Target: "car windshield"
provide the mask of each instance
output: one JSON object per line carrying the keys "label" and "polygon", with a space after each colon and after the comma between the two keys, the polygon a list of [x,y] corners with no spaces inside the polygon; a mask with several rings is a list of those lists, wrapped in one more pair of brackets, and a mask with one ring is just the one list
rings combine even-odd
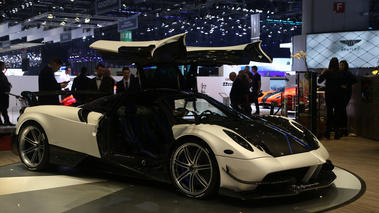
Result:
{"label": "car windshield", "polygon": [[193,95],[194,96],[178,97],[169,100],[173,109],[173,115],[177,118],[183,121],[193,123],[210,123],[230,121],[240,120],[245,119],[250,119],[243,115],[238,113],[232,109],[223,105],[212,99],[208,97],[197,96]]}

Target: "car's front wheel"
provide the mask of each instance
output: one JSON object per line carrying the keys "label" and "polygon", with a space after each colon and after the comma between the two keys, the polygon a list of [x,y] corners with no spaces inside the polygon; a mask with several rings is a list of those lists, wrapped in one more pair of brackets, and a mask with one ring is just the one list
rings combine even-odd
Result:
{"label": "car's front wheel", "polygon": [[176,188],[183,194],[189,197],[196,198],[205,198],[215,194],[217,189],[219,188],[219,172],[217,163],[214,154],[207,144],[202,141],[194,139],[186,140],[175,147],[170,159],[170,172],[172,180]]}
{"label": "car's front wheel", "polygon": [[31,123],[24,126],[21,130],[18,139],[19,151],[21,160],[24,165],[30,170],[40,171],[49,168],[49,147],[47,138],[45,133],[41,126],[35,123]]}

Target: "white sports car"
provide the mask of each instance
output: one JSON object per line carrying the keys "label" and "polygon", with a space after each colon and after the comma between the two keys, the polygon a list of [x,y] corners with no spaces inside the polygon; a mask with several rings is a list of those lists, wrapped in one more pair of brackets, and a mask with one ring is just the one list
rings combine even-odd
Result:
{"label": "white sports car", "polygon": [[[19,118],[16,131],[12,139],[12,149],[14,153],[19,154],[22,162],[29,170],[43,170],[52,165],[62,165],[76,167],[92,164],[105,171],[171,183],[183,194],[189,197],[198,198],[208,197],[218,193],[242,199],[249,199],[295,195],[303,191],[321,188],[330,186],[336,177],[333,171],[333,166],[328,159],[328,152],[314,135],[299,123],[285,117],[271,116],[259,116],[247,117],[203,94],[183,91],[182,88],[193,89],[194,75],[197,65],[233,64],[252,60],[266,62],[270,62],[271,58],[260,49],[260,42],[233,47],[213,48],[186,48],[184,41],[185,35],[181,34],[164,40],[151,42],[115,42],[103,41],[95,42],[92,46],[110,60],[123,56],[136,61],[139,73],[139,82],[140,90],[105,97],[79,107],[59,106],[37,106],[24,108]],[[190,66],[187,76],[182,75],[178,64]]]}

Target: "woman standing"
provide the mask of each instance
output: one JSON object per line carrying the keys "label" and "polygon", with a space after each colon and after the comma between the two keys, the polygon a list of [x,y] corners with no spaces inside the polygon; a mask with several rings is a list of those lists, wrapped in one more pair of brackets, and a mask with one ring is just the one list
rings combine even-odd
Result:
{"label": "woman standing", "polygon": [[339,139],[341,136],[339,129],[340,127],[340,121],[342,108],[341,87],[342,83],[341,72],[339,68],[339,63],[337,58],[333,57],[330,61],[328,68],[324,68],[318,80],[318,83],[322,83],[326,79],[326,84],[325,97],[327,109],[326,127],[326,131],[324,136],[329,139],[330,138],[330,134],[333,126],[335,133],[335,139]]}
{"label": "woman standing", "polygon": [[357,83],[357,78],[349,71],[349,67],[347,61],[345,60],[341,60],[339,66],[341,71],[342,79],[341,89],[342,93],[342,97],[341,118],[341,124],[340,128],[341,132],[344,136],[348,136],[348,130],[347,126],[348,122],[347,111],[347,106],[351,98],[352,94],[352,85],[356,83]]}

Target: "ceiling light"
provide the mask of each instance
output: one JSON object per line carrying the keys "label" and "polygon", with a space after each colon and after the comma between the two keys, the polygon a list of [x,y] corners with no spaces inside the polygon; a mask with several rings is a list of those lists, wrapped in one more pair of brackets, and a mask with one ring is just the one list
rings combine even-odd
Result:
{"label": "ceiling light", "polygon": [[90,22],[90,18],[85,18],[85,23],[89,23]]}
{"label": "ceiling light", "polygon": [[75,19],[76,22],[79,22],[80,20],[79,16],[78,18],[77,16]]}
{"label": "ceiling light", "polygon": [[64,26],[66,24],[63,20],[60,25]]}
{"label": "ceiling light", "polygon": [[51,14],[48,14],[47,18],[52,19],[53,17],[54,16],[50,13]]}

